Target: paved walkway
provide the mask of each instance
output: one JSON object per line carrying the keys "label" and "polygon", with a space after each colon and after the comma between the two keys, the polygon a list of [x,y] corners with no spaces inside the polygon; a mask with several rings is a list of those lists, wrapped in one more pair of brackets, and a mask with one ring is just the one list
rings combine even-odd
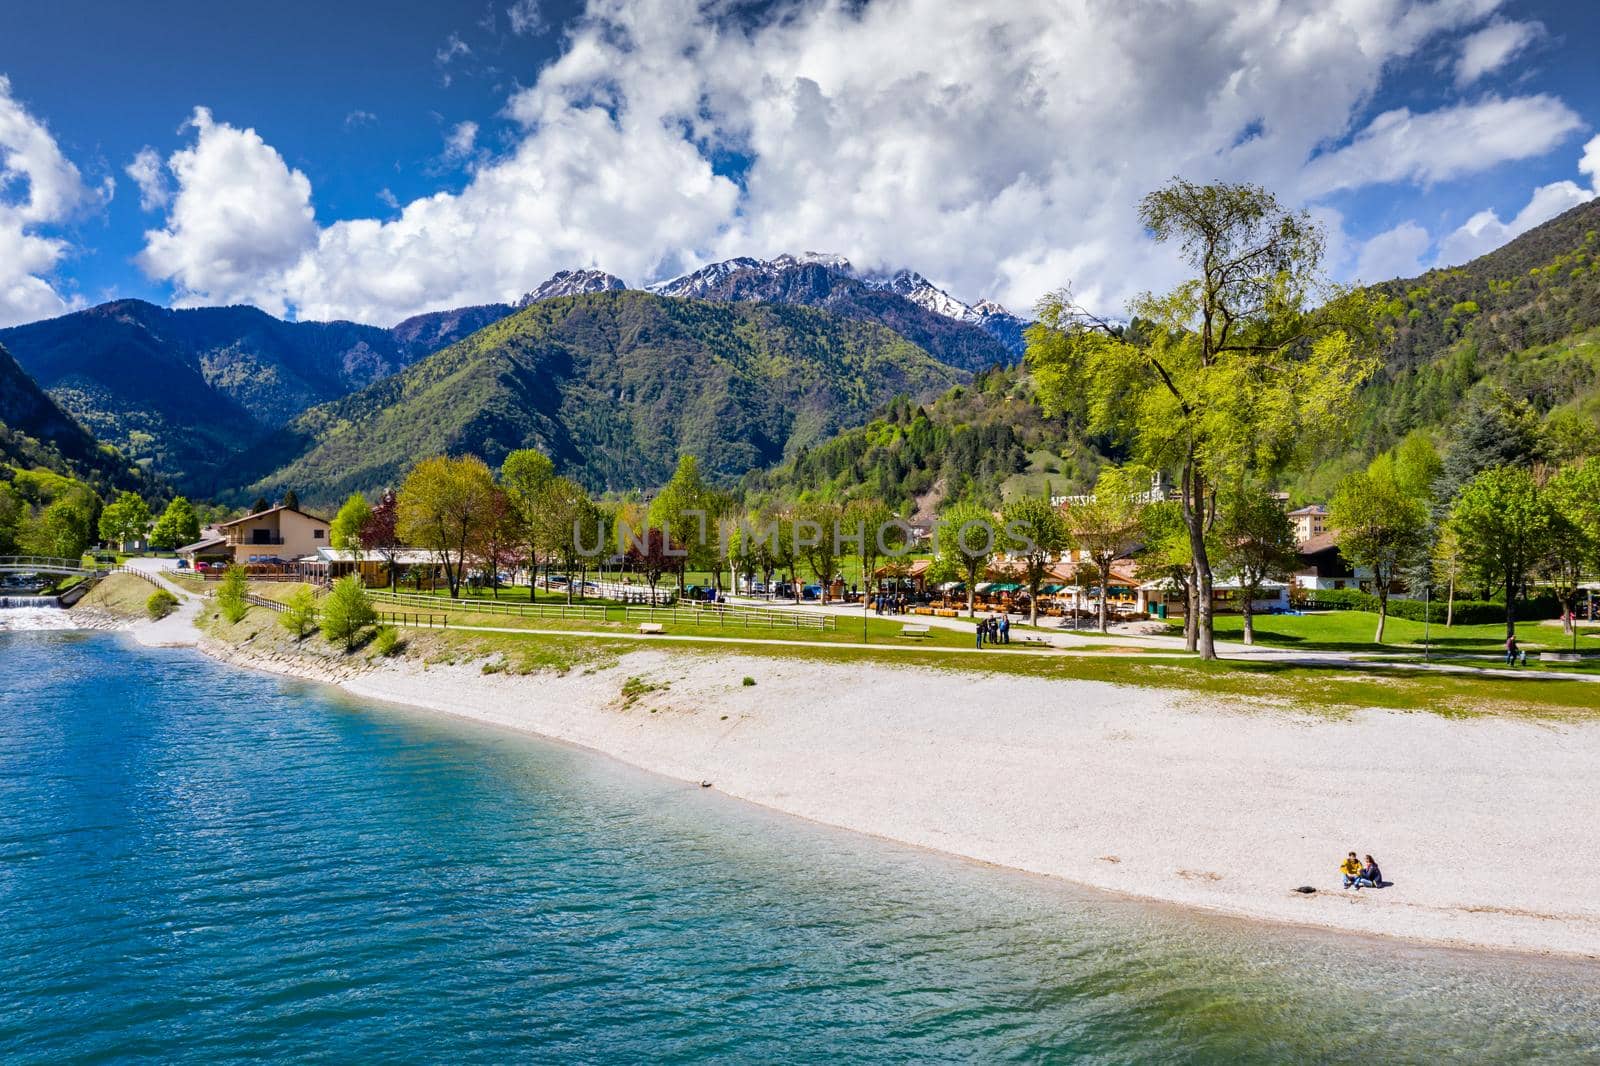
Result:
{"label": "paved walkway", "polygon": [[204,598],[167,579],[166,572],[177,570],[176,560],[156,558],[134,558],[127,561],[127,567],[147,575],[178,599],[178,608],[164,619],[139,625],[133,632],[134,637],[146,646],[165,647],[182,647],[193,646],[198,642],[199,632],[195,624],[201,609]]}

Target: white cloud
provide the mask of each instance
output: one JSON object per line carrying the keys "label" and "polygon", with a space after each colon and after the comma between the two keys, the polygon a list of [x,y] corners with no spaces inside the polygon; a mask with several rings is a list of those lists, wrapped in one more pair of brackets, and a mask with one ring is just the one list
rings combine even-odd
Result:
{"label": "white cloud", "polygon": [[472,121],[463,121],[454,126],[446,136],[444,155],[447,161],[462,161],[471,157],[474,153],[479,125]]}
{"label": "white cloud", "polygon": [[471,54],[471,48],[462,40],[458,34],[451,33],[445,43],[436,52],[435,61],[441,65],[447,65],[457,58]]}
{"label": "white cloud", "polygon": [[1486,209],[1475,214],[1465,223],[1442,240],[1435,265],[1442,267],[1458,265],[1495,249],[1517,236],[1574,207],[1593,199],[1596,192],[1584,189],[1570,181],[1559,181],[1542,186],[1535,190],[1527,204],[1509,221],[1502,221],[1494,210]]}
{"label": "white cloud", "polygon": [[[257,294],[306,316],[393,321],[417,311],[519,296],[558,269],[597,265],[639,284],[722,256],[812,248],[842,252],[862,266],[913,265],[963,298],[993,297],[1021,309],[1068,280],[1097,309],[1120,314],[1127,297],[1177,276],[1171,250],[1152,245],[1137,227],[1137,200],[1167,175],[1259,182],[1337,222],[1317,197],[1378,182],[1440,182],[1550,150],[1580,124],[1554,96],[1490,97],[1429,112],[1391,111],[1350,134],[1389,69],[1441,40],[1480,27],[1497,0],[1287,0],[1258,6],[1187,0],[1161,5],[1022,0],[1001,7],[930,0],[816,0],[755,24],[722,25],[700,0],[591,0],[556,60],[506,105],[519,129],[505,153],[479,153],[465,189],[418,198],[389,219],[354,219],[314,228],[308,188],[259,137],[219,124],[199,136],[247,137],[276,167],[267,195],[303,224],[275,228],[291,236],[244,270],[245,239],[230,258],[205,250],[212,228],[180,225],[178,208],[197,181],[180,174],[172,219],[146,252],[146,266],[179,282],[183,294]],[[1346,256],[1371,269],[1408,261],[1418,235],[1399,226],[1377,247]],[[750,160],[737,181],[714,170],[713,160]],[[441,65],[467,52],[447,41]]]}
{"label": "white cloud", "polygon": [[1402,277],[1413,277],[1423,272],[1423,258],[1433,243],[1427,230],[1413,221],[1406,221],[1368,240],[1361,248],[1353,272],[1354,279],[1369,284]]}
{"label": "white cloud", "polygon": [[1307,168],[1304,178],[1307,194],[1315,195],[1377,183],[1408,181],[1431,184],[1487,169],[1496,164],[1544,155],[1584,124],[1578,115],[1557,98],[1544,94],[1505,99],[1494,97],[1419,114],[1402,107],[1379,115],[1346,146],[1316,158]]}
{"label": "white cloud", "polygon": [[1461,43],[1455,70],[1455,81],[1457,88],[1464,88],[1486,75],[1502,68],[1544,33],[1543,25],[1534,21],[1525,22],[1496,20],[1465,38]]}
{"label": "white cloud", "polygon": [[281,277],[317,239],[309,181],[302,172],[288,168],[281,155],[252,129],[240,129],[215,121],[207,108],[197,108],[187,126],[196,132],[195,144],[172,154],[166,165],[177,185],[163,229],[146,231],[146,247],[138,260],[149,276],[172,282],[178,306],[251,302],[275,314],[285,313],[288,303]]}
{"label": "white cloud", "polygon": [[1595,192],[1600,193],[1600,134],[1589,140],[1584,146],[1583,154],[1578,165],[1579,172],[1588,175]]}
{"label": "white cloud", "polygon": [[171,190],[160,154],[153,148],[146,146],[140,150],[125,171],[135,182],[140,191],[140,207],[146,211],[154,211],[169,204],[171,196]]}
{"label": "white cloud", "polygon": [[377,121],[377,115],[366,110],[356,109],[347,113],[343,123],[346,129],[350,129],[371,124]]}
{"label": "white cloud", "polygon": [[[50,132],[13,97],[9,79],[0,74],[0,327],[67,312],[82,303],[76,296],[64,296],[50,277],[71,248],[65,240],[41,234],[40,228],[63,222],[97,198],[84,184],[76,167],[66,159]],[[109,199],[110,188],[103,188],[99,197]]]}
{"label": "white cloud", "polygon": [[542,32],[545,26],[538,0],[517,0],[506,9],[511,30],[515,35],[532,35]]}

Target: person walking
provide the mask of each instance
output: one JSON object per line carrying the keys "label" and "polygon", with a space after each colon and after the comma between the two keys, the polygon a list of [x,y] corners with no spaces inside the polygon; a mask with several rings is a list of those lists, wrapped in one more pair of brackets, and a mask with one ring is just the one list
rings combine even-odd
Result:
{"label": "person walking", "polygon": [[1517,661],[1519,650],[1518,642],[1514,634],[1507,637],[1505,644],[1505,649],[1506,665],[1513,666],[1517,665]]}
{"label": "person walking", "polygon": [[983,650],[987,628],[987,619],[981,619],[977,621],[975,628],[976,640],[976,646],[978,650]]}

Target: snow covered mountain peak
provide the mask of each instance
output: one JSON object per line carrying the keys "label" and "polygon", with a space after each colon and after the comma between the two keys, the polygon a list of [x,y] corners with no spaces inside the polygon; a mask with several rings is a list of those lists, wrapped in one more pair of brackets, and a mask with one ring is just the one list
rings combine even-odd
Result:
{"label": "snow covered mountain peak", "polygon": [[525,295],[517,303],[517,307],[526,307],[538,301],[560,297],[628,289],[627,284],[615,276],[596,269],[561,270],[536,288]]}

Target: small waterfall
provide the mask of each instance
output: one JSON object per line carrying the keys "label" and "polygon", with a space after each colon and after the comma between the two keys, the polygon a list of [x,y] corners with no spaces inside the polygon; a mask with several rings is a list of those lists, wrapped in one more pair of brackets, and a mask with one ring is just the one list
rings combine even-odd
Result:
{"label": "small waterfall", "polygon": [[26,595],[0,595],[0,609],[9,608],[54,608],[59,607],[58,597],[52,596]]}

